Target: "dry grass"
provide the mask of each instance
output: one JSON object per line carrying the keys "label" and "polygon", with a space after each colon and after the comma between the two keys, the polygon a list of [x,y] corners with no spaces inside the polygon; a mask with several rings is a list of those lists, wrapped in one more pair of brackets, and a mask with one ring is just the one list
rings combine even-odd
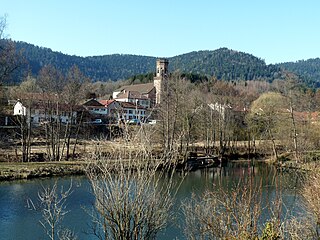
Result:
{"label": "dry grass", "polygon": [[32,162],[28,163],[14,162],[0,162],[0,180],[6,180],[25,179],[37,177],[46,177],[58,175],[83,174],[85,167],[86,163],[79,161],[80,162],[75,161],[67,162]]}

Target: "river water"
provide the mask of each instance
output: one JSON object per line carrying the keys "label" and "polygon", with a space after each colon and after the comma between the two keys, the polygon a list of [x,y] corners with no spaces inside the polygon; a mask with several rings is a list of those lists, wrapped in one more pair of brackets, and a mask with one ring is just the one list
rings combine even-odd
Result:
{"label": "river water", "polygon": [[[38,193],[42,188],[53,184],[54,181],[58,181],[58,185],[67,188],[72,180],[72,187],[73,191],[67,201],[67,210],[70,212],[64,217],[63,226],[67,227],[77,233],[78,239],[97,239],[88,233],[91,218],[84,209],[90,209],[93,204],[94,199],[91,193],[90,186],[86,178],[82,176],[69,177],[7,182],[0,182],[0,239],[11,240],[26,240],[47,239],[44,234],[44,231],[39,222],[41,215],[39,211],[34,210],[30,199],[37,209],[38,203]],[[281,184],[281,191],[284,201],[286,211],[295,212],[301,211],[300,206],[299,190],[300,178],[298,174],[290,173],[285,173],[277,174],[274,168],[264,165],[262,165],[251,168],[243,165],[239,166],[234,165],[223,168],[217,168],[206,170],[191,172],[184,179],[182,184],[179,188],[176,197],[176,205],[173,210],[177,212],[177,219],[158,235],[157,239],[184,239],[183,233],[177,225],[182,221],[178,211],[182,200],[189,199],[192,193],[199,195],[208,189],[213,189],[220,185],[228,192],[233,184],[239,183],[239,180],[250,177],[257,182],[261,182],[263,190],[263,198],[270,203],[278,193],[279,186],[275,182],[276,178]],[[175,178],[180,179],[182,176],[177,173]]]}

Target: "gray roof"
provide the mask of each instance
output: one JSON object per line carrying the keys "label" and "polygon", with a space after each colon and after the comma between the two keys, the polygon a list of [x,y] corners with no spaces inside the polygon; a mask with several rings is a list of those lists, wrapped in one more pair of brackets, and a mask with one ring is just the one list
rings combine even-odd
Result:
{"label": "gray roof", "polygon": [[141,94],[146,94],[150,92],[154,88],[154,84],[153,82],[151,83],[141,84],[129,85],[123,86],[120,88],[116,90],[116,92],[120,92],[124,90],[129,91],[135,92],[139,92]]}

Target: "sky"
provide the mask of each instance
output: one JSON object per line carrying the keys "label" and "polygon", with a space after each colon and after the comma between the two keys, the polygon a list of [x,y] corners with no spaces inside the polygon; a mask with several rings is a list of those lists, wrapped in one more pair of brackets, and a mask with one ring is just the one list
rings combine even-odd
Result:
{"label": "sky", "polygon": [[320,57],[320,0],[314,0],[149,0],[0,0],[0,16],[6,16],[7,24],[6,33],[8,37],[14,40],[27,42],[38,46],[45,47],[67,54],[81,56],[92,56],[114,54],[131,54],[158,57],[169,57],[200,50],[214,50],[223,47],[248,53],[265,60],[267,64],[303,60]]}

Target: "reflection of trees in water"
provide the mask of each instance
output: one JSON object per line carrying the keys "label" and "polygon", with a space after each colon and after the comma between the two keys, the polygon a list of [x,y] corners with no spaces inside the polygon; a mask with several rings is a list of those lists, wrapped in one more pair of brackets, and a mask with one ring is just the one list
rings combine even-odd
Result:
{"label": "reflection of trees in water", "polygon": [[294,171],[290,172],[282,172],[278,171],[272,166],[264,166],[250,167],[231,167],[223,169],[217,169],[209,173],[202,174],[203,177],[211,180],[212,186],[207,188],[202,187],[200,191],[194,191],[192,197],[187,199],[183,205],[185,224],[184,230],[187,237],[195,236],[206,237],[217,239],[224,237],[228,238],[237,237],[242,237],[246,239],[257,237],[267,237],[267,239],[276,239],[271,237],[276,237],[285,238],[291,234],[287,223],[292,220],[296,220],[296,224],[310,224],[303,219],[297,218],[301,213],[305,213],[307,208],[302,203],[301,189],[305,181],[305,175]]}

